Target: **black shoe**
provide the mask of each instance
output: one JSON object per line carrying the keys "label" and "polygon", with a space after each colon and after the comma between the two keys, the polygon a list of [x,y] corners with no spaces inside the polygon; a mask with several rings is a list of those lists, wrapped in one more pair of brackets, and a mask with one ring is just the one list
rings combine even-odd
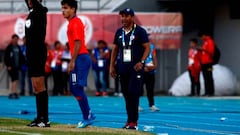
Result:
{"label": "black shoe", "polygon": [[44,120],[40,119],[42,120],[40,120],[36,118],[32,121],[32,122],[27,125],[27,126],[34,127],[50,127],[50,122],[44,122]]}
{"label": "black shoe", "polygon": [[194,94],[188,94],[190,95],[186,95],[190,97],[194,96]]}
{"label": "black shoe", "polygon": [[201,96],[206,97],[210,96],[208,95],[210,94],[204,94]]}
{"label": "black shoe", "polygon": [[28,92],[29,96],[33,96],[34,95],[32,91],[30,91]]}
{"label": "black shoe", "polygon": [[16,99],[20,98],[19,97],[17,93],[14,93],[14,98]]}
{"label": "black shoe", "polygon": [[13,94],[9,94],[8,98],[11,99],[13,98]]}
{"label": "black shoe", "polygon": [[21,91],[20,96],[24,96],[25,95],[23,91],[22,93]]}
{"label": "black shoe", "polygon": [[37,127],[42,127],[42,128],[46,127],[50,127],[50,122],[39,122],[38,124],[37,122]]}
{"label": "black shoe", "polygon": [[32,127],[37,126],[38,120],[36,117],[31,123],[30,123],[26,125]]}
{"label": "black shoe", "polygon": [[19,98],[17,94],[15,93],[11,94],[9,94],[8,98],[11,99],[18,99]]}

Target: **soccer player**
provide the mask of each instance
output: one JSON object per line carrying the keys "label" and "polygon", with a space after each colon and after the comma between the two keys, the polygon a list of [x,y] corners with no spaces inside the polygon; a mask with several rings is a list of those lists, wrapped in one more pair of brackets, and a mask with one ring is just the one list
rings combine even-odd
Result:
{"label": "soccer player", "polygon": [[25,28],[26,44],[26,53],[28,65],[29,75],[31,78],[34,90],[34,92],[36,96],[36,103],[37,117],[27,126],[34,127],[50,127],[50,125],[48,117],[48,93],[45,86],[45,66],[47,55],[47,49],[45,45],[46,28],[47,22],[47,13],[48,9],[45,7],[41,5],[41,0],[25,0],[26,3],[29,9],[29,14],[26,20]]}
{"label": "soccer player", "polygon": [[87,84],[87,79],[89,71],[91,64],[91,59],[85,44],[85,38],[84,26],[81,20],[77,17],[76,13],[77,7],[77,1],[75,0],[63,0],[61,1],[62,9],[62,13],[64,18],[66,18],[69,22],[67,30],[67,34],[69,46],[70,47],[71,59],[69,63],[68,70],[70,74],[70,89],[73,95],[76,99],[78,102],[82,112],[83,116],[83,121],[79,122],[77,127],[79,128],[83,128],[87,126],[92,124],[96,117],[94,115],[91,111],[89,106],[87,97],[84,91],[84,86],[88,85]]}

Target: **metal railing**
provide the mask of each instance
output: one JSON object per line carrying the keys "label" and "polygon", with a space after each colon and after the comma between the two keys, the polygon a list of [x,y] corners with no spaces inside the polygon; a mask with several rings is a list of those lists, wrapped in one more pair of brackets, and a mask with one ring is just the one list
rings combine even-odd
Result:
{"label": "metal railing", "polygon": [[[77,0],[79,4],[78,6],[79,6],[78,10],[82,12],[89,12],[87,11],[94,12],[111,12],[116,8],[118,7],[126,1],[128,0]],[[28,11],[27,7],[24,0],[0,0],[0,13],[24,13]],[[43,0],[43,6],[44,4],[47,8],[48,7],[49,12],[60,12],[61,10],[61,6],[60,4],[61,0]]]}

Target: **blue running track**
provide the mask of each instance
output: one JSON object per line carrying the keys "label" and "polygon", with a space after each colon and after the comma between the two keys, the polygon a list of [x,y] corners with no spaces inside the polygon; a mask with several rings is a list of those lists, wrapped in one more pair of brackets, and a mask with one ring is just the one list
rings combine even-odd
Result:
{"label": "blue running track", "polygon": [[[151,112],[148,107],[148,102],[146,97],[141,97],[140,104],[144,110],[140,112],[139,119],[139,130],[143,130],[144,126],[152,126],[152,132],[158,135],[164,134],[167,135],[240,135],[240,97],[210,97],[212,98],[187,97],[155,96],[155,104],[160,108],[160,112]],[[89,102],[91,107],[97,118],[93,126],[115,128],[120,128],[126,123],[126,116],[124,99],[121,97],[99,97],[89,96]],[[49,117],[50,121],[65,124],[72,124],[76,125],[82,118],[81,112],[75,99],[71,96],[59,96],[53,97],[49,96]],[[5,117],[18,118],[32,120],[35,116],[36,112],[35,107],[35,97],[27,96],[16,100],[10,99],[6,96],[0,96],[0,117]],[[21,114],[25,111],[28,114]]]}

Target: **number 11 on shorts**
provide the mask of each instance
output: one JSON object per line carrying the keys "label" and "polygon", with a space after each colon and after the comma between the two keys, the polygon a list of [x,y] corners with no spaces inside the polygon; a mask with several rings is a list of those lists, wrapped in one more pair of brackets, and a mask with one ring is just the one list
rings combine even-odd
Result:
{"label": "number 11 on shorts", "polygon": [[76,73],[73,73],[72,76],[72,83],[76,83],[77,79],[76,77]]}

